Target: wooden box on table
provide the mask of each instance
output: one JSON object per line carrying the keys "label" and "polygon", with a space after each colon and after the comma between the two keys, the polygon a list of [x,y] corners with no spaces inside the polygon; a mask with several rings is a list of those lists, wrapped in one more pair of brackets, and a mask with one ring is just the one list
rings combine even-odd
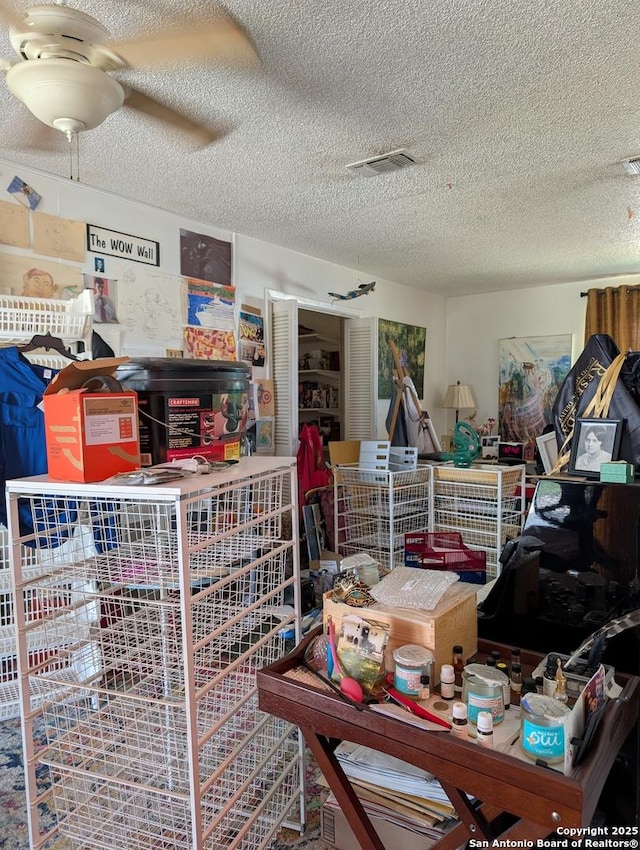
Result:
{"label": "wooden box on table", "polygon": [[393,650],[406,644],[416,644],[430,649],[434,654],[433,685],[439,684],[439,672],[442,664],[451,663],[453,646],[457,644],[463,646],[463,658],[467,658],[477,653],[477,615],[476,586],[458,582],[448,589],[436,607],[428,610],[391,607],[377,603],[366,608],[359,608],[332,601],[332,592],[326,593],[323,598],[323,622],[325,629],[330,615],[339,634],[343,616],[352,615],[390,625],[390,633],[385,655],[385,665],[388,670],[394,670]]}

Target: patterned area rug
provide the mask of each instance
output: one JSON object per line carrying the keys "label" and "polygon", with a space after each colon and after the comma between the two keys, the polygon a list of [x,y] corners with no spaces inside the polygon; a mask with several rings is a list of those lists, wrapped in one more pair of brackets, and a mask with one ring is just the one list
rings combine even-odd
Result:
{"label": "patterned area rug", "polygon": [[[0,723],[0,850],[29,850],[20,724],[19,720],[7,720]],[[317,768],[310,757],[308,757],[307,800],[307,830],[302,836],[296,831],[282,829],[272,846],[272,850],[289,850],[294,847],[300,850],[321,850],[325,845],[320,839],[320,813],[322,790],[317,781]],[[50,850],[70,850],[70,844],[64,839],[60,839],[51,846]]]}

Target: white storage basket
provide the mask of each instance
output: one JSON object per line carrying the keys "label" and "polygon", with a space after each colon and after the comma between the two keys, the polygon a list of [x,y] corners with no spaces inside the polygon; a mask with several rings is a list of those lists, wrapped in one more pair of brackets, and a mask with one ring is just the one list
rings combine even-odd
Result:
{"label": "white storage basket", "polygon": [[94,308],[93,291],[87,289],[71,300],[43,299],[23,296],[0,294],[0,341],[15,343],[29,342],[33,335],[48,333],[68,343],[84,339],[90,332]]}

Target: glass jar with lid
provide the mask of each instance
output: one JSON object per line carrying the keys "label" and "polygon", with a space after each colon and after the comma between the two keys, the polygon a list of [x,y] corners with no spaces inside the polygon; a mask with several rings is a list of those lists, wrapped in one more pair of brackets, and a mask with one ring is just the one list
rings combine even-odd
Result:
{"label": "glass jar with lid", "polygon": [[508,678],[498,669],[485,665],[473,663],[466,666],[463,672],[463,682],[462,701],[467,704],[469,722],[476,725],[479,711],[487,711],[491,713],[494,725],[501,723],[504,718],[504,691],[509,682]]}
{"label": "glass jar with lid", "polygon": [[401,694],[417,700],[421,698],[422,688],[421,676],[426,675],[432,680],[433,673],[434,655],[430,650],[422,646],[412,644],[408,644],[397,648],[392,652],[395,665],[394,686]]}
{"label": "glass jar with lid", "polygon": [[540,759],[550,764],[564,761],[565,745],[565,723],[570,710],[566,704],[546,695],[535,693],[528,693],[521,698],[521,734],[520,738],[522,750],[527,757],[534,761]]}

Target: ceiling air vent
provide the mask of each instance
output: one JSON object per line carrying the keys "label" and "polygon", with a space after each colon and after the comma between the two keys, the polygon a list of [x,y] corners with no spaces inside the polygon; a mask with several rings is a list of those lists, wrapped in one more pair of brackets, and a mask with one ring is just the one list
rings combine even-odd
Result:
{"label": "ceiling air vent", "polygon": [[623,167],[626,173],[630,176],[640,176],[640,156],[629,159],[623,162]]}
{"label": "ceiling air vent", "polygon": [[404,148],[346,165],[345,168],[360,173],[364,176],[370,177],[375,175],[399,170],[415,164],[416,162],[408,152]]}

